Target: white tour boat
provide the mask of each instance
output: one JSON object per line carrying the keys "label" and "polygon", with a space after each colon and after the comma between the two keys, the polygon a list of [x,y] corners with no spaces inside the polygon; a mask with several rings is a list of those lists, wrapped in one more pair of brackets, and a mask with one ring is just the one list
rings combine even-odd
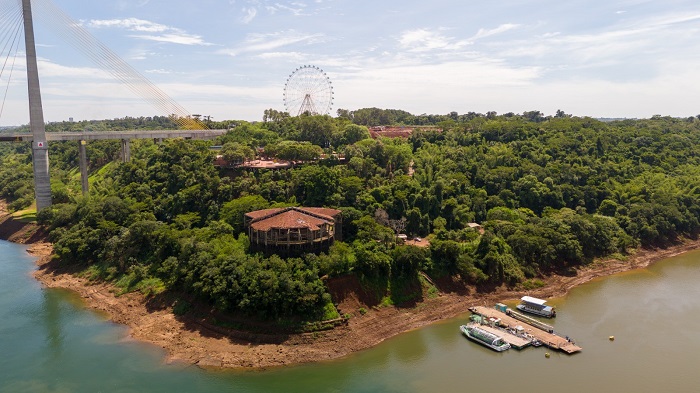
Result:
{"label": "white tour boat", "polygon": [[550,318],[556,317],[556,312],[554,308],[545,304],[547,300],[544,300],[528,296],[523,296],[521,299],[521,303],[516,306],[518,310],[532,314]]}
{"label": "white tour boat", "polygon": [[471,323],[467,325],[461,325],[460,328],[461,332],[468,338],[476,342],[499,352],[507,350],[511,347],[509,343],[505,342],[502,338],[479,327],[479,325],[475,323]]}

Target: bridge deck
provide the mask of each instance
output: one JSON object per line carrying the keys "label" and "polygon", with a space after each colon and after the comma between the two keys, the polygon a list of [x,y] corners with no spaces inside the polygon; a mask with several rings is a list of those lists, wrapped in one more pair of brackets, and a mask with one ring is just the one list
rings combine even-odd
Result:
{"label": "bridge deck", "polygon": [[[96,140],[119,139],[125,140],[136,139],[160,139],[175,138],[198,139],[212,139],[218,136],[224,135],[228,130],[219,129],[215,130],[141,130],[119,131],[91,132],[46,132],[47,141],[88,140]],[[10,141],[15,142],[32,141],[34,136],[30,133],[0,133],[0,141]]]}

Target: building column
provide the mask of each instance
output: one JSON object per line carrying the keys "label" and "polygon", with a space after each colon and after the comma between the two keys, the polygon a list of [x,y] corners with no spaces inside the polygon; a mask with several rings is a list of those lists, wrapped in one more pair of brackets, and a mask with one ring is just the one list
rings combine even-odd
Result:
{"label": "building column", "polygon": [[123,139],[121,140],[122,146],[122,161],[125,162],[129,162],[130,160],[130,143],[128,139]]}
{"label": "building column", "polygon": [[86,141],[82,140],[79,143],[79,163],[81,178],[82,192],[83,196],[88,196],[88,169],[86,151]]}

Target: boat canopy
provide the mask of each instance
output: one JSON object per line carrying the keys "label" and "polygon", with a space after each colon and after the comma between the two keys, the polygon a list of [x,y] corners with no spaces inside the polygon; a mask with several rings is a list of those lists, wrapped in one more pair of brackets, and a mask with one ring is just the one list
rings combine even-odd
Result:
{"label": "boat canopy", "polygon": [[521,301],[532,304],[534,304],[542,306],[546,303],[546,300],[544,300],[528,296],[523,296],[521,299]]}

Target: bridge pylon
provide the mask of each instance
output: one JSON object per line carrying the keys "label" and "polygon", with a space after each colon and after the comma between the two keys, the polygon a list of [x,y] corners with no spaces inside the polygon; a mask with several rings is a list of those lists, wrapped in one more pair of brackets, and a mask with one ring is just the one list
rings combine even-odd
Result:
{"label": "bridge pylon", "polygon": [[33,136],[32,147],[36,206],[38,211],[52,204],[49,169],[48,150],[38,74],[37,57],[36,52],[31,5],[30,0],[22,0],[27,70],[30,119],[30,126]]}

